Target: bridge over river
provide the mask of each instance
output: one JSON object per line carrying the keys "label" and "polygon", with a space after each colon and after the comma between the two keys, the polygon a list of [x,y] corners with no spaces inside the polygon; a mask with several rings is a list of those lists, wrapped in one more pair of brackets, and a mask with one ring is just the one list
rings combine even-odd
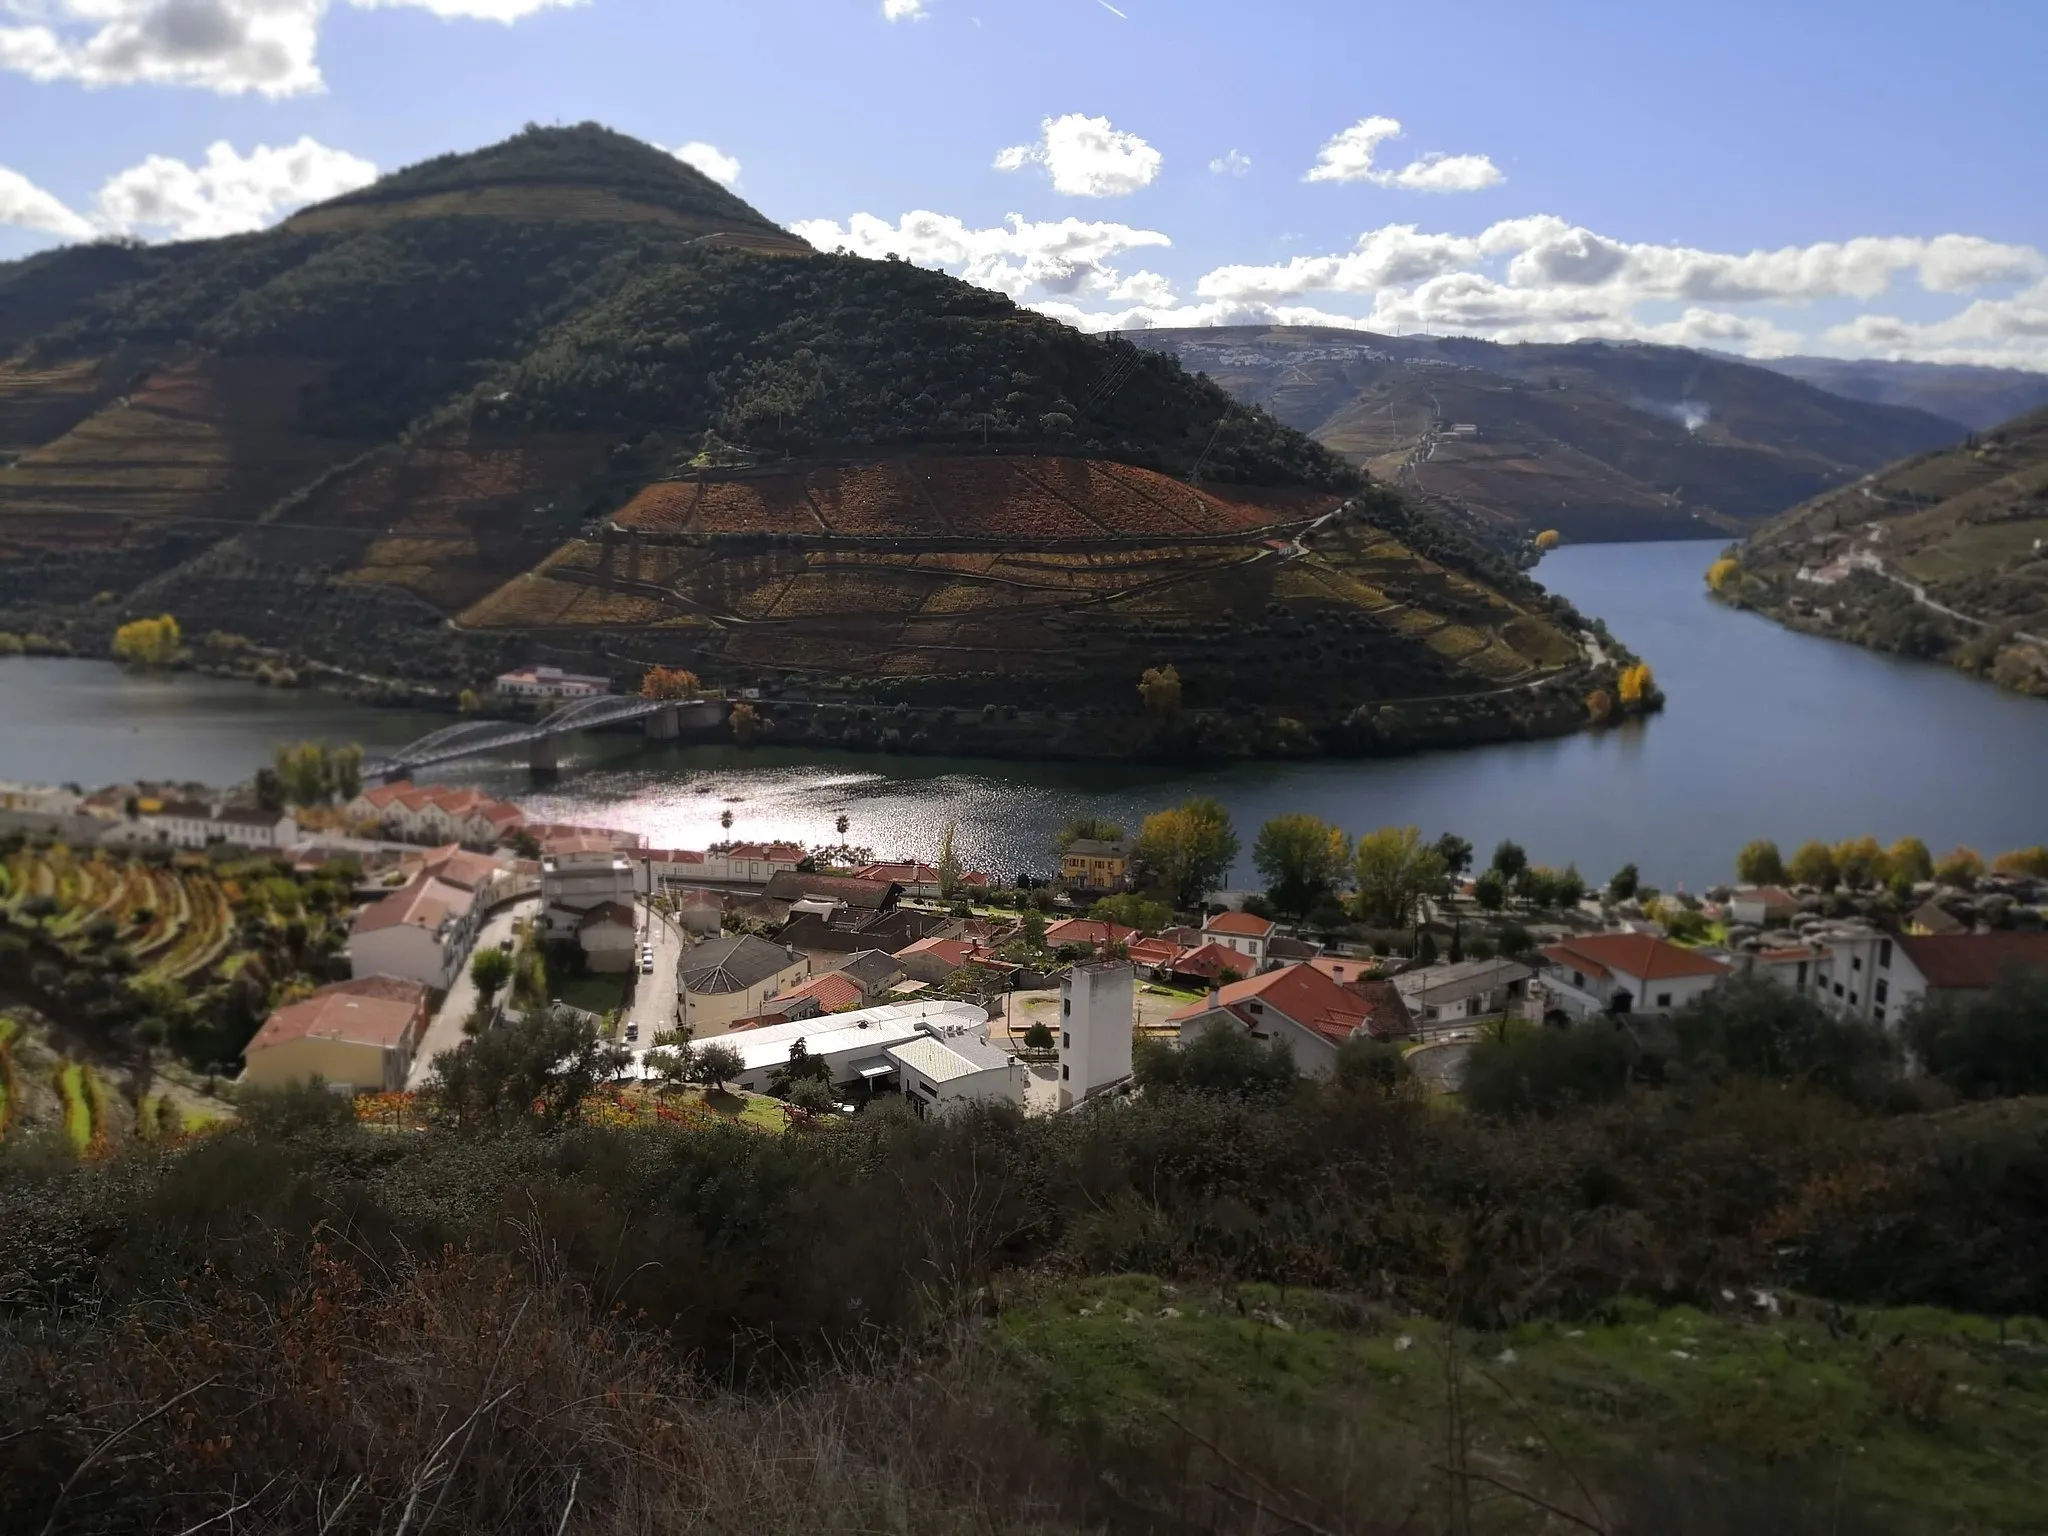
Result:
{"label": "bridge over river", "polygon": [[727,707],[724,700],[673,701],[608,695],[569,702],[536,722],[492,720],[463,722],[434,732],[380,760],[364,764],[365,776],[388,780],[405,777],[424,768],[462,758],[527,748],[530,766],[541,772],[558,767],[560,738],[573,732],[611,728],[642,721],[649,739],[675,739],[686,723],[714,726]]}

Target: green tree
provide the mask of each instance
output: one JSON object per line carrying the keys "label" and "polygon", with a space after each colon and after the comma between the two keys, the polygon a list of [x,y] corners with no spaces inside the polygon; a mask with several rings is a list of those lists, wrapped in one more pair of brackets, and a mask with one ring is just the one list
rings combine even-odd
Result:
{"label": "green tree", "polygon": [[1056,1037],[1050,1026],[1041,1020],[1030,1025],[1024,1033],[1024,1043],[1027,1048],[1036,1051],[1052,1050],[1056,1045]]}
{"label": "green tree", "polygon": [[1609,897],[1616,902],[1632,901],[1640,887],[1640,877],[1638,868],[1633,862],[1623,865],[1610,880],[1607,889]]}
{"label": "green tree", "polygon": [[770,1092],[776,1096],[789,1100],[796,1085],[813,1080],[830,1092],[830,1070],[824,1059],[810,1055],[805,1039],[793,1040],[787,1061],[772,1073],[770,1079]]}
{"label": "green tree", "polygon": [[1935,995],[1909,1017],[1904,1032],[1923,1068],[1965,1096],[1978,1099],[2048,1093],[2048,974],[2013,972],[2001,977],[1987,993]]}
{"label": "green tree", "polygon": [[512,979],[514,964],[512,955],[496,948],[477,949],[471,960],[470,974],[484,1007],[487,1011],[497,995]]}
{"label": "green tree", "polygon": [[1138,689],[1145,713],[1152,718],[1163,723],[1170,723],[1178,717],[1182,703],[1182,683],[1176,668],[1170,664],[1164,667],[1148,669],[1142,674]]}
{"label": "green tree", "polygon": [[610,1079],[630,1060],[630,1053],[603,1041],[592,1024],[542,1011],[517,1023],[467,1039],[433,1059],[429,1090],[441,1115],[463,1129],[500,1127],[531,1120],[552,1129],[571,1122],[596,1083]]}
{"label": "green tree", "polygon": [[1767,839],[1758,839],[1746,844],[1738,854],[1736,864],[1738,879],[1747,885],[1780,885],[1788,878],[1786,865],[1775,842]]}
{"label": "green tree", "polygon": [[266,766],[258,769],[254,777],[253,787],[258,807],[266,811],[274,812],[281,811],[286,803],[286,790],[282,779],[274,767]]}
{"label": "green tree", "polygon": [[1020,920],[1022,937],[1033,950],[1043,950],[1046,942],[1047,923],[1044,915],[1033,908],[1024,912]]}
{"label": "green tree", "polygon": [[1935,870],[1933,858],[1926,844],[1920,838],[1908,836],[1899,839],[1886,851],[1887,863],[1894,879],[1902,877],[1911,883],[1922,883],[1934,880]]}
{"label": "green tree", "polygon": [[951,902],[961,886],[962,870],[955,846],[956,824],[949,821],[944,829],[941,850],[936,870],[939,897],[943,901]]}
{"label": "green tree", "polygon": [[1433,845],[1443,865],[1447,879],[1454,881],[1461,879],[1472,868],[1475,851],[1470,841],[1453,833],[1444,832]]}
{"label": "green tree", "polygon": [[1493,1119],[1527,1115],[1551,1117],[1572,1109],[1615,1100],[1627,1092],[1636,1054],[1626,1036],[1605,1021],[1594,1021],[1566,1030],[1535,1028],[1510,1031],[1478,1041],[1468,1055],[1463,1090],[1465,1104],[1476,1113]]}
{"label": "green tree", "polygon": [[1796,850],[1786,867],[1787,874],[1797,884],[1831,890],[1839,883],[1839,873],[1834,850],[1824,842],[1809,841]]}
{"label": "green tree", "polygon": [[1407,928],[1414,923],[1423,898],[1438,889],[1444,875],[1441,857],[1434,847],[1423,842],[1419,828],[1385,827],[1359,837],[1352,864],[1358,914],[1367,923],[1390,928]]}
{"label": "green tree", "polygon": [[695,1079],[715,1091],[723,1091],[726,1083],[741,1076],[747,1068],[742,1054],[732,1045],[713,1042],[696,1048]]}
{"label": "green tree", "polygon": [[[1090,917],[1136,929],[1143,934],[1155,934],[1173,922],[1173,910],[1165,904],[1136,893],[1121,893],[1099,899],[1090,910]],[[1043,940],[1044,923],[1040,918],[1039,928],[1041,944]]]}
{"label": "green tree", "polygon": [[1254,866],[1267,881],[1268,895],[1278,910],[1301,918],[1330,896],[1343,880],[1351,853],[1349,837],[1340,829],[1306,813],[1287,813],[1265,822],[1252,849]]}
{"label": "green tree", "polygon": [[332,784],[334,797],[342,802],[352,801],[362,790],[362,766],[364,754],[361,745],[347,744],[335,751],[332,760]]}
{"label": "green tree", "polygon": [[1867,835],[1839,843],[1833,851],[1839,881],[1854,890],[1865,890],[1884,883],[1889,879],[1889,863],[1884,849],[1873,836]]}
{"label": "green tree", "polygon": [[1935,867],[1934,876],[1940,883],[1968,890],[1984,877],[1987,867],[1984,858],[1974,850],[1967,847],[1958,847],[1943,857]]}
{"label": "green tree", "polygon": [[1883,1031],[1841,1016],[1812,997],[1763,978],[1739,976],[1727,979],[1670,1017],[1680,1059],[1693,1067],[1821,1088],[1844,1095],[1867,1095],[1893,1078],[1897,1067],[1897,1049]]}
{"label": "green tree", "polygon": [[1529,865],[1528,855],[1520,845],[1510,840],[1503,840],[1496,847],[1490,868],[1510,884],[1516,880]]}
{"label": "green tree", "polygon": [[1196,907],[1222,880],[1235,861],[1240,845],[1226,809],[1212,797],[1194,797],[1175,808],[1145,818],[1137,846],[1138,856],[1181,909]]}
{"label": "green tree", "polygon": [[1498,912],[1505,907],[1508,895],[1508,884],[1498,870],[1490,869],[1481,873],[1474,882],[1473,889],[1474,899],[1483,911]]}
{"label": "green tree", "polygon": [[1135,1043],[1133,1063],[1135,1081],[1149,1092],[1194,1094],[1205,1097],[1248,1100],[1272,1100],[1291,1096],[1299,1081],[1298,1071],[1285,1043],[1275,1038],[1262,1044],[1252,1040],[1242,1028],[1226,1024],[1198,1031],[1193,1038],[1178,1044],[1145,1038]]}
{"label": "green tree", "polygon": [[1334,1076],[1338,1085],[1347,1091],[1389,1098],[1397,1097],[1414,1077],[1403,1049],[1396,1042],[1377,1040],[1361,1033],[1344,1042],[1338,1049]]}

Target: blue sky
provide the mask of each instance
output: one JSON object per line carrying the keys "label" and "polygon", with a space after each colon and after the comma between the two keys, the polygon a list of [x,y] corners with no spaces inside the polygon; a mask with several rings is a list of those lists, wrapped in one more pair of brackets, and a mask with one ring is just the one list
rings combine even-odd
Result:
{"label": "blue sky", "polygon": [[1728,3],[1712,7],[1473,0],[1454,8],[1348,0],[742,0],[0,0],[0,258],[113,228],[152,237],[249,227],[410,160],[493,141],[526,123],[597,119],[667,147],[707,144],[738,165],[738,191],[815,240],[939,264],[1090,326],[1289,318],[1516,336],[1636,335],[1755,351],[1813,350],[2048,365],[2048,114],[2039,103],[2048,3]]}

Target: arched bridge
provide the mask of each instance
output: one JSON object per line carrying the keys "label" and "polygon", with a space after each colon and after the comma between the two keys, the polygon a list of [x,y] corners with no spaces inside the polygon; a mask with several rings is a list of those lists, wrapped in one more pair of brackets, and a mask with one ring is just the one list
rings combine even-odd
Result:
{"label": "arched bridge", "polygon": [[546,769],[556,767],[556,740],[567,733],[623,724],[638,720],[647,721],[650,736],[674,737],[684,709],[704,709],[705,702],[693,704],[631,696],[606,695],[569,702],[537,722],[487,721],[466,722],[435,731],[380,761],[366,765],[365,774],[388,780],[455,759],[528,747],[533,766]]}

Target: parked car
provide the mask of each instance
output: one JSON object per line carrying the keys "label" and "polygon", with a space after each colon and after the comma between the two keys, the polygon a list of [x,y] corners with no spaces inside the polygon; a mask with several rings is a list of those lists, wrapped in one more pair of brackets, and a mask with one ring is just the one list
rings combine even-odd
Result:
{"label": "parked car", "polygon": [[629,1042],[636,1042],[639,1037],[639,1024],[635,1021],[629,1021],[625,1027],[625,1039]]}

